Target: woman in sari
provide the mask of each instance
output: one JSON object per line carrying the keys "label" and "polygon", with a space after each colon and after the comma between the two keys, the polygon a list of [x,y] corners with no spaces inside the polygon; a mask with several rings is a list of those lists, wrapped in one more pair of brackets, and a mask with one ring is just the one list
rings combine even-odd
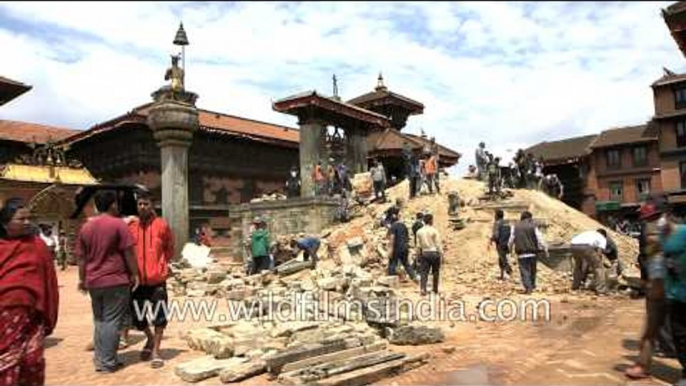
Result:
{"label": "woman in sari", "polygon": [[45,243],[34,233],[29,218],[29,210],[24,207],[19,199],[9,199],[0,210],[0,386],[9,385],[43,385],[45,381],[45,370],[44,347],[45,337],[51,334],[56,324],[58,308],[58,285],[54,266]]}

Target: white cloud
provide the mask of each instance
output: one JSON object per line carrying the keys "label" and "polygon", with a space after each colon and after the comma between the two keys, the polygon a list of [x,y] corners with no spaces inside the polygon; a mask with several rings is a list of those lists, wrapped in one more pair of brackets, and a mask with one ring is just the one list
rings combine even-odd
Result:
{"label": "white cloud", "polygon": [[473,148],[483,139],[497,154],[539,141],[597,132],[610,127],[644,122],[653,112],[650,83],[660,76],[663,65],[677,71],[684,69],[683,59],[658,12],[670,2],[559,3],[462,2],[456,3],[306,3],[75,3],[0,3],[0,45],[11,60],[0,60],[0,74],[33,85],[33,90],[0,109],[0,117],[84,129],[150,100],[150,93],[163,84],[162,75],[175,48],[170,44],[181,18],[189,35],[187,87],[200,94],[200,107],[277,123],[295,125],[295,118],[272,112],[270,100],[308,89],[331,92],[331,74],[337,73],[342,97],[348,99],[371,90],[381,69],[390,89],[420,101],[426,106],[424,115],[409,118],[407,132],[418,133],[421,126],[441,142],[465,154],[460,170],[473,162]]}

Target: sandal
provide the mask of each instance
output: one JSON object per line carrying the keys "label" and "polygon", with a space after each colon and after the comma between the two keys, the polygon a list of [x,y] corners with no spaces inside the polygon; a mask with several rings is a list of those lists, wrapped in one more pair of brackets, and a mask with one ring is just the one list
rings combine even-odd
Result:
{"label": "sandal", "polygon": [[125,349],[129,347],[129,345],[125,338],[120,338],[119,343],[119,349]]}
{"label": "sandal", "polygon": [[630,378],[633,379],[643,379],[648,378],[651,376],[650,372],[645,371],[645,369],[640,365],[637,364],[630,367],[625,370],[625,375]]}
{"label": "sandal", "polygon": [[151,368],[160,368],[164,366],[164,360],[158,357],[155,358],[151,360]]}
{"label": "sandal", "polygon": [[143,361],[147,361],[151,359],[152,355],[152,348],[150,347],[144,347],[140,355],[140,359]]}

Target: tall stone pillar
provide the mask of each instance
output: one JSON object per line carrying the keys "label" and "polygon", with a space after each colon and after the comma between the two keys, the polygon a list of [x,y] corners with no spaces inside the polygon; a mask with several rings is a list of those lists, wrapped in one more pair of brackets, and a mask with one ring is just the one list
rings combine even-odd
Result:
{"label": "tall stone pillar", "polygon": [[149,112],[147,122],[153,133],[161,154],[161,167],[162,215],[169,224],[174,235],[175,244],[174,259],[180,258],[182,248],[188,241],[190,235],[189,228],[189,198],[188,175],[188,150],[192,142],[193,134],[199,127],[198,111],[195,106],[196,94],[184,91],[173,94],[167,87],[153,93],[154,103]]}
{"label": "tall stone pillar", "polygon": [[301,197],[311,197],[315,195],[315,186],[312,174],[315,167],[318,161],[322,162],[323,173],[325,165],[328,164],[328,155],[326,149],[326,125],[323,121],[312,118],[304,119],[300,118],[300,129],[299,159],[300,165],[301,189]]}
{"label": "tall stone pillar", "polygon": [[363,173],[367,171],[367,155],[366,136],[364,131],[360,129],[351,129],[346,131],[346,139],[348,163],[353,174],[359,173]]}

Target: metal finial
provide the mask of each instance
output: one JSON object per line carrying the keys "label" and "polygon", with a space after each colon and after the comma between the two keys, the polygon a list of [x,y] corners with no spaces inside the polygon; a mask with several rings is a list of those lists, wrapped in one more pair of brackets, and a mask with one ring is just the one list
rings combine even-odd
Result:
{"label": "metal finial", "polygon": [[173,42],[174,45],[184,46],[189,45],[188,37],[187,36],[186,32],[183,27],[183,23],[181,22],[178,30],[177,30],[175,38]]}
{"label": "metal finial", "polygon": [[385,85],[384,84],[384,80],[381,72],[380,71],[378,78],[378,80],[376,90],[380,91],[384,90],[385,91],[387,89]]}
{"label": "metal finial", "polygon": [[333,80],[333,94],[334,98],[338,98],[339,97],[338,92],[338,88],[336,75],[334,74],[332,78]]}

